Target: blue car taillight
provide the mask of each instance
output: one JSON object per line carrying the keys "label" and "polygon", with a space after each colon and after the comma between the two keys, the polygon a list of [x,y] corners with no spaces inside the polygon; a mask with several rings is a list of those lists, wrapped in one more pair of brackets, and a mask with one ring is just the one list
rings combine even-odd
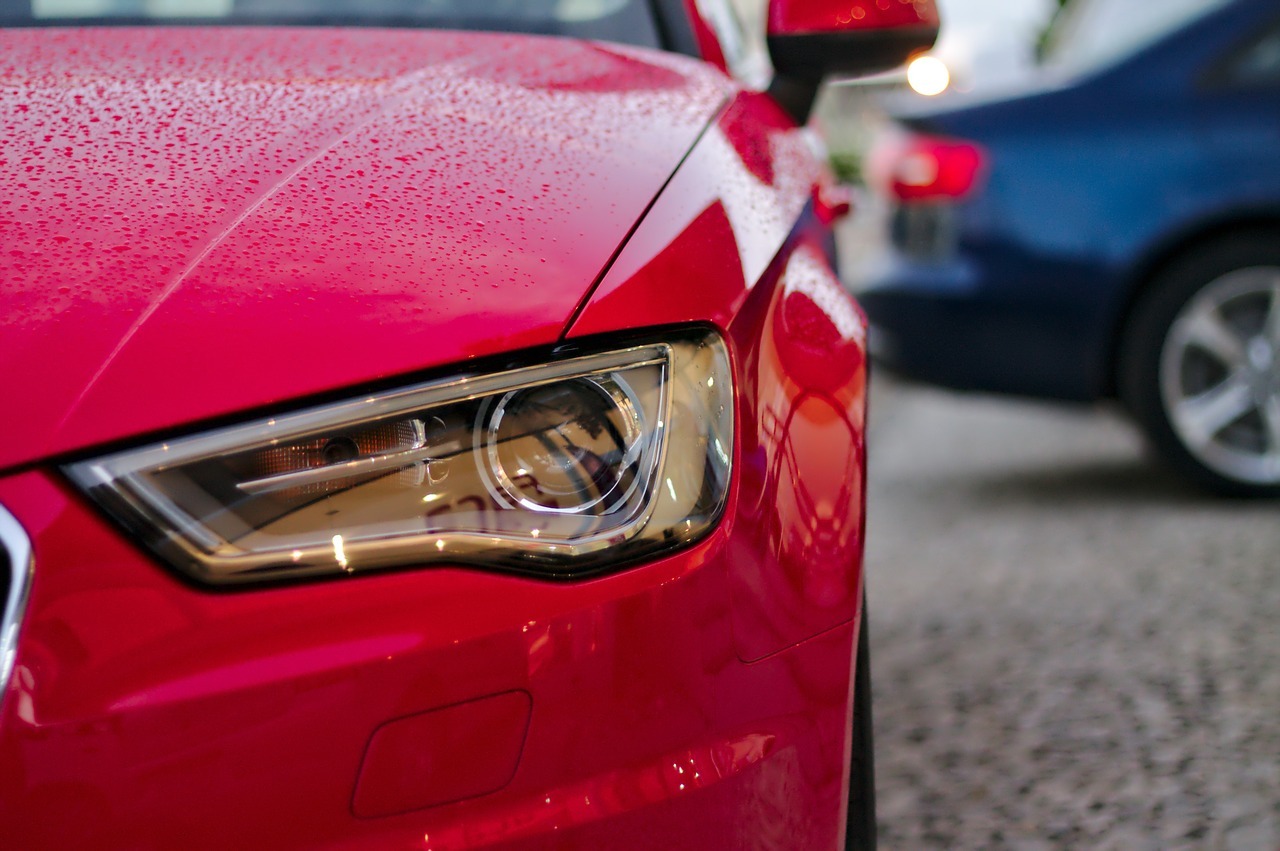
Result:
{"label": "blue car taillight", "polygon": [[873,186],[888,196],[905,204],[953,201],[965,198],[978,188],[986,168],[986,155],[982,148],[971,142],[897,131],[888,133],[881,137],[871,154],[868,171]]}

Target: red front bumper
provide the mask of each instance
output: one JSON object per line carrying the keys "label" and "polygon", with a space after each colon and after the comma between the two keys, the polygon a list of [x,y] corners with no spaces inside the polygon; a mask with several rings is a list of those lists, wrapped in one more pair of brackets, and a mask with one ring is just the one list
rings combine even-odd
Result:
{"label": "red front bumper", "polygon": [[[854,622],[848,622],[759,662],[743,663],[736,652],[728,583],[738,494],[720,531],[692,551],[608,578],[568,586],[462,570],[438,569],[218,595],[184,585],[142,555],[62,484],[34,471],[0,481],[0,500],[26,528],[34,544],[36,575],[0,728],[0,833],[21,848],[464,847],[515,840],[522,847],[641,848],[835,848],[842,810]],[[436,752],[404,756],[424,742]]]}

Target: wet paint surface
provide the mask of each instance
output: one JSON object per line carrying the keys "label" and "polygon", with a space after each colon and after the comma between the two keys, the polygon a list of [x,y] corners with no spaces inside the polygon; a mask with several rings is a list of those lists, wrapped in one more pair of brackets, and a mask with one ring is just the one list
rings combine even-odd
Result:
{"label": "wet paint surface", "polygon": [[0,451],[0,467],[112,439],[405,372],[554,340],[627,233],[724,100],[729,85],[723,77],[689,60],[640,50],[520,36],[374,31],[118,30],[0,32],[0,313],[4,318],[0,392],[24,402]]}

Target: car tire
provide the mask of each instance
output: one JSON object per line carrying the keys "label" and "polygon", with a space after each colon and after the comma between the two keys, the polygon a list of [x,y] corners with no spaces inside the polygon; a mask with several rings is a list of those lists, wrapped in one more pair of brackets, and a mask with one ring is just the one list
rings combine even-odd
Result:
{"label": "car tire", "polygon": [[851,760],[845,847],[847,851],[875,851],[877,838],[871,680],[867,606],[864,600],[860,622],[854,682]]}
{"label": "car tire", "polygon": [[1119,380],[1120,396],[1159,453],[1177,470],[1202,487],[1226,496],[1280,496],[1280,235],[1254,231],[1220,239],[1186,253],[1159,275],[1137,304],[1122,343]]}

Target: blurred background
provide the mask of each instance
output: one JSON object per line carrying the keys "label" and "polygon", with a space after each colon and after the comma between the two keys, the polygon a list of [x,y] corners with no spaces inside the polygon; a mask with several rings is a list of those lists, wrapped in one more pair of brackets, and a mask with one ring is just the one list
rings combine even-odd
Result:
{"label": "blurred background", "polygon": [[[932,97],[948,90],[967,92],[1005,85],[1034,66],[1037,47],[1063,3],[1059,0],[936,0],[943,23],[937,44],[924,63],[916,66],[917,84]],[[896,72],[869,80],[829,85],[818,108],[818,120],[838,163],[846,163],[870,143],[870,134],[878,124],[878,93],[909,86],[906,73]],[[751,20],[759,20],[759,0],[740,0]],[[937,68],[946,69],[940,78]]]}
{"label": "blurred background", "polygon": [[[843,276],[872,316],[878,360],[872,397],[868,561],[881,842],[888,849],[1280,849],[1280,505],[1273,496],[1280,469],[1280,191],[1273,155],[1280,143],[1280,10],[1272,0],[1065,0],[937,0],[945,25],[936,48],[910,71],[827,88],[816,115],[839,174],[859,189],[857,212],[841,232]],[[759,20],[760,3],[743,0],[746,19]]]}

